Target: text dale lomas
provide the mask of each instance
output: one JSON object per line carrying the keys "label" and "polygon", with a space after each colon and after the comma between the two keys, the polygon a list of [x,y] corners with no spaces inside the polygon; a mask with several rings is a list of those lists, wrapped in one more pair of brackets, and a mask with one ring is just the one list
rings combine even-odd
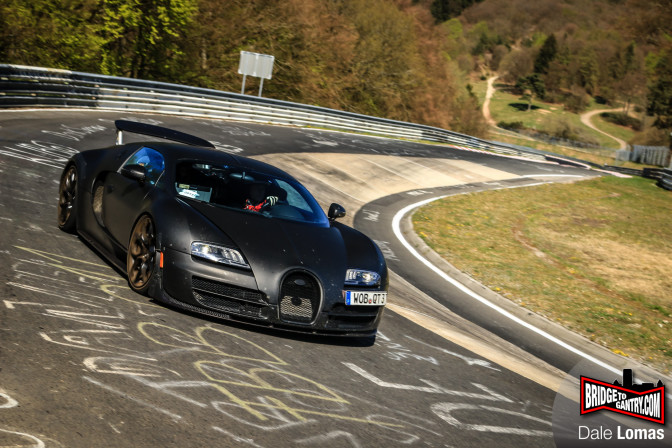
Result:
{"label": "text dale lomas", "polygon": [[[605,410],[618,413],[664,425],[665,421],[665,389],[660,379],[656,385],[652,383],[633,384],[632,369],[623,369],[623,386],[617,380],[612,384],[581,376],[581,415]],[[664,438],[664,429],[624,429],[619,426],[615,435],[617,439],[638,440],[660,440]],[[613,437],[611,430],[607,429],[592,429],[586,426],[579,426],[579,439],[609,439]]]}

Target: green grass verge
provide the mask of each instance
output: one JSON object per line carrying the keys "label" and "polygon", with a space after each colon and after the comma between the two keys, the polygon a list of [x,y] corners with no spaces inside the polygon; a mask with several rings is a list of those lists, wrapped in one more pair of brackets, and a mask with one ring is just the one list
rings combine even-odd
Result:
{"label": "green grass verge", "polygon": [[571,184],[556,184],[455,196],[431,203],[417,211],[413,217],[414,229],[426,243],[449,262],[511,300],[569,328],[614,351],[650,364],[667,374],[672,368],[672,271],[672,261],[669,256],[672,250],[672,193],[660,189],[651,181],[638,178],[625,179],[607,177]]}

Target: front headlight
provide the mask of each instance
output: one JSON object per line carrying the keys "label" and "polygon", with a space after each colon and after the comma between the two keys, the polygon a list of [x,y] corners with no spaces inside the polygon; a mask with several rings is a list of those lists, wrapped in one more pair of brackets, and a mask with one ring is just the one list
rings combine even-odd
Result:
{"label": "front headlight", "polygon": [[205,259],[214,262],[249,269],[251,268],[243,256],[238,250],[213,244],[202,242],[193,242],[191,246],[191,255],[197,257]]}
{"label": "front headlight", "polygon": [[376,272],[366,270],[356,269],[350,269],[346,271],[345,281],[345,285],[356,286],[379,286],[381,278],[379,274]]}

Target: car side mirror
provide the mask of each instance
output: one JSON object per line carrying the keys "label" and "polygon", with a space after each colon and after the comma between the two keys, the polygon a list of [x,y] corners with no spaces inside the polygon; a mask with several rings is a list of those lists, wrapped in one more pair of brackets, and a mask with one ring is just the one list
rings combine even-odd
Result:
{"label": "car side mirror", "polygon": [[140,165],[134,164],[130,165],[123,166],[120,172],[124,177],[143,183],[147,177],[147,170],[144,166]]}
{"label": "car side mirror", "polygon": [[328,213],[328,217],[330,221],[334,221],[335,220],[346,216],[346,212],[345,208],[338,204],[334,203],[332,203],[329,208]]}

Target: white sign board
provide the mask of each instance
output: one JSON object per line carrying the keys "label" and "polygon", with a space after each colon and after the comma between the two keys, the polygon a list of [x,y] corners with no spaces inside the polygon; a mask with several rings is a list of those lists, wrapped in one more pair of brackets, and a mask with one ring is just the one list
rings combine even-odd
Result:
{"label": "white sign board", "polygon": [[271,79],[272,72],[274,61],[274,56],[250,52],[245,51],[241,51],[241,54],[238,73],[244,75],[254,76],[266,79]]}

